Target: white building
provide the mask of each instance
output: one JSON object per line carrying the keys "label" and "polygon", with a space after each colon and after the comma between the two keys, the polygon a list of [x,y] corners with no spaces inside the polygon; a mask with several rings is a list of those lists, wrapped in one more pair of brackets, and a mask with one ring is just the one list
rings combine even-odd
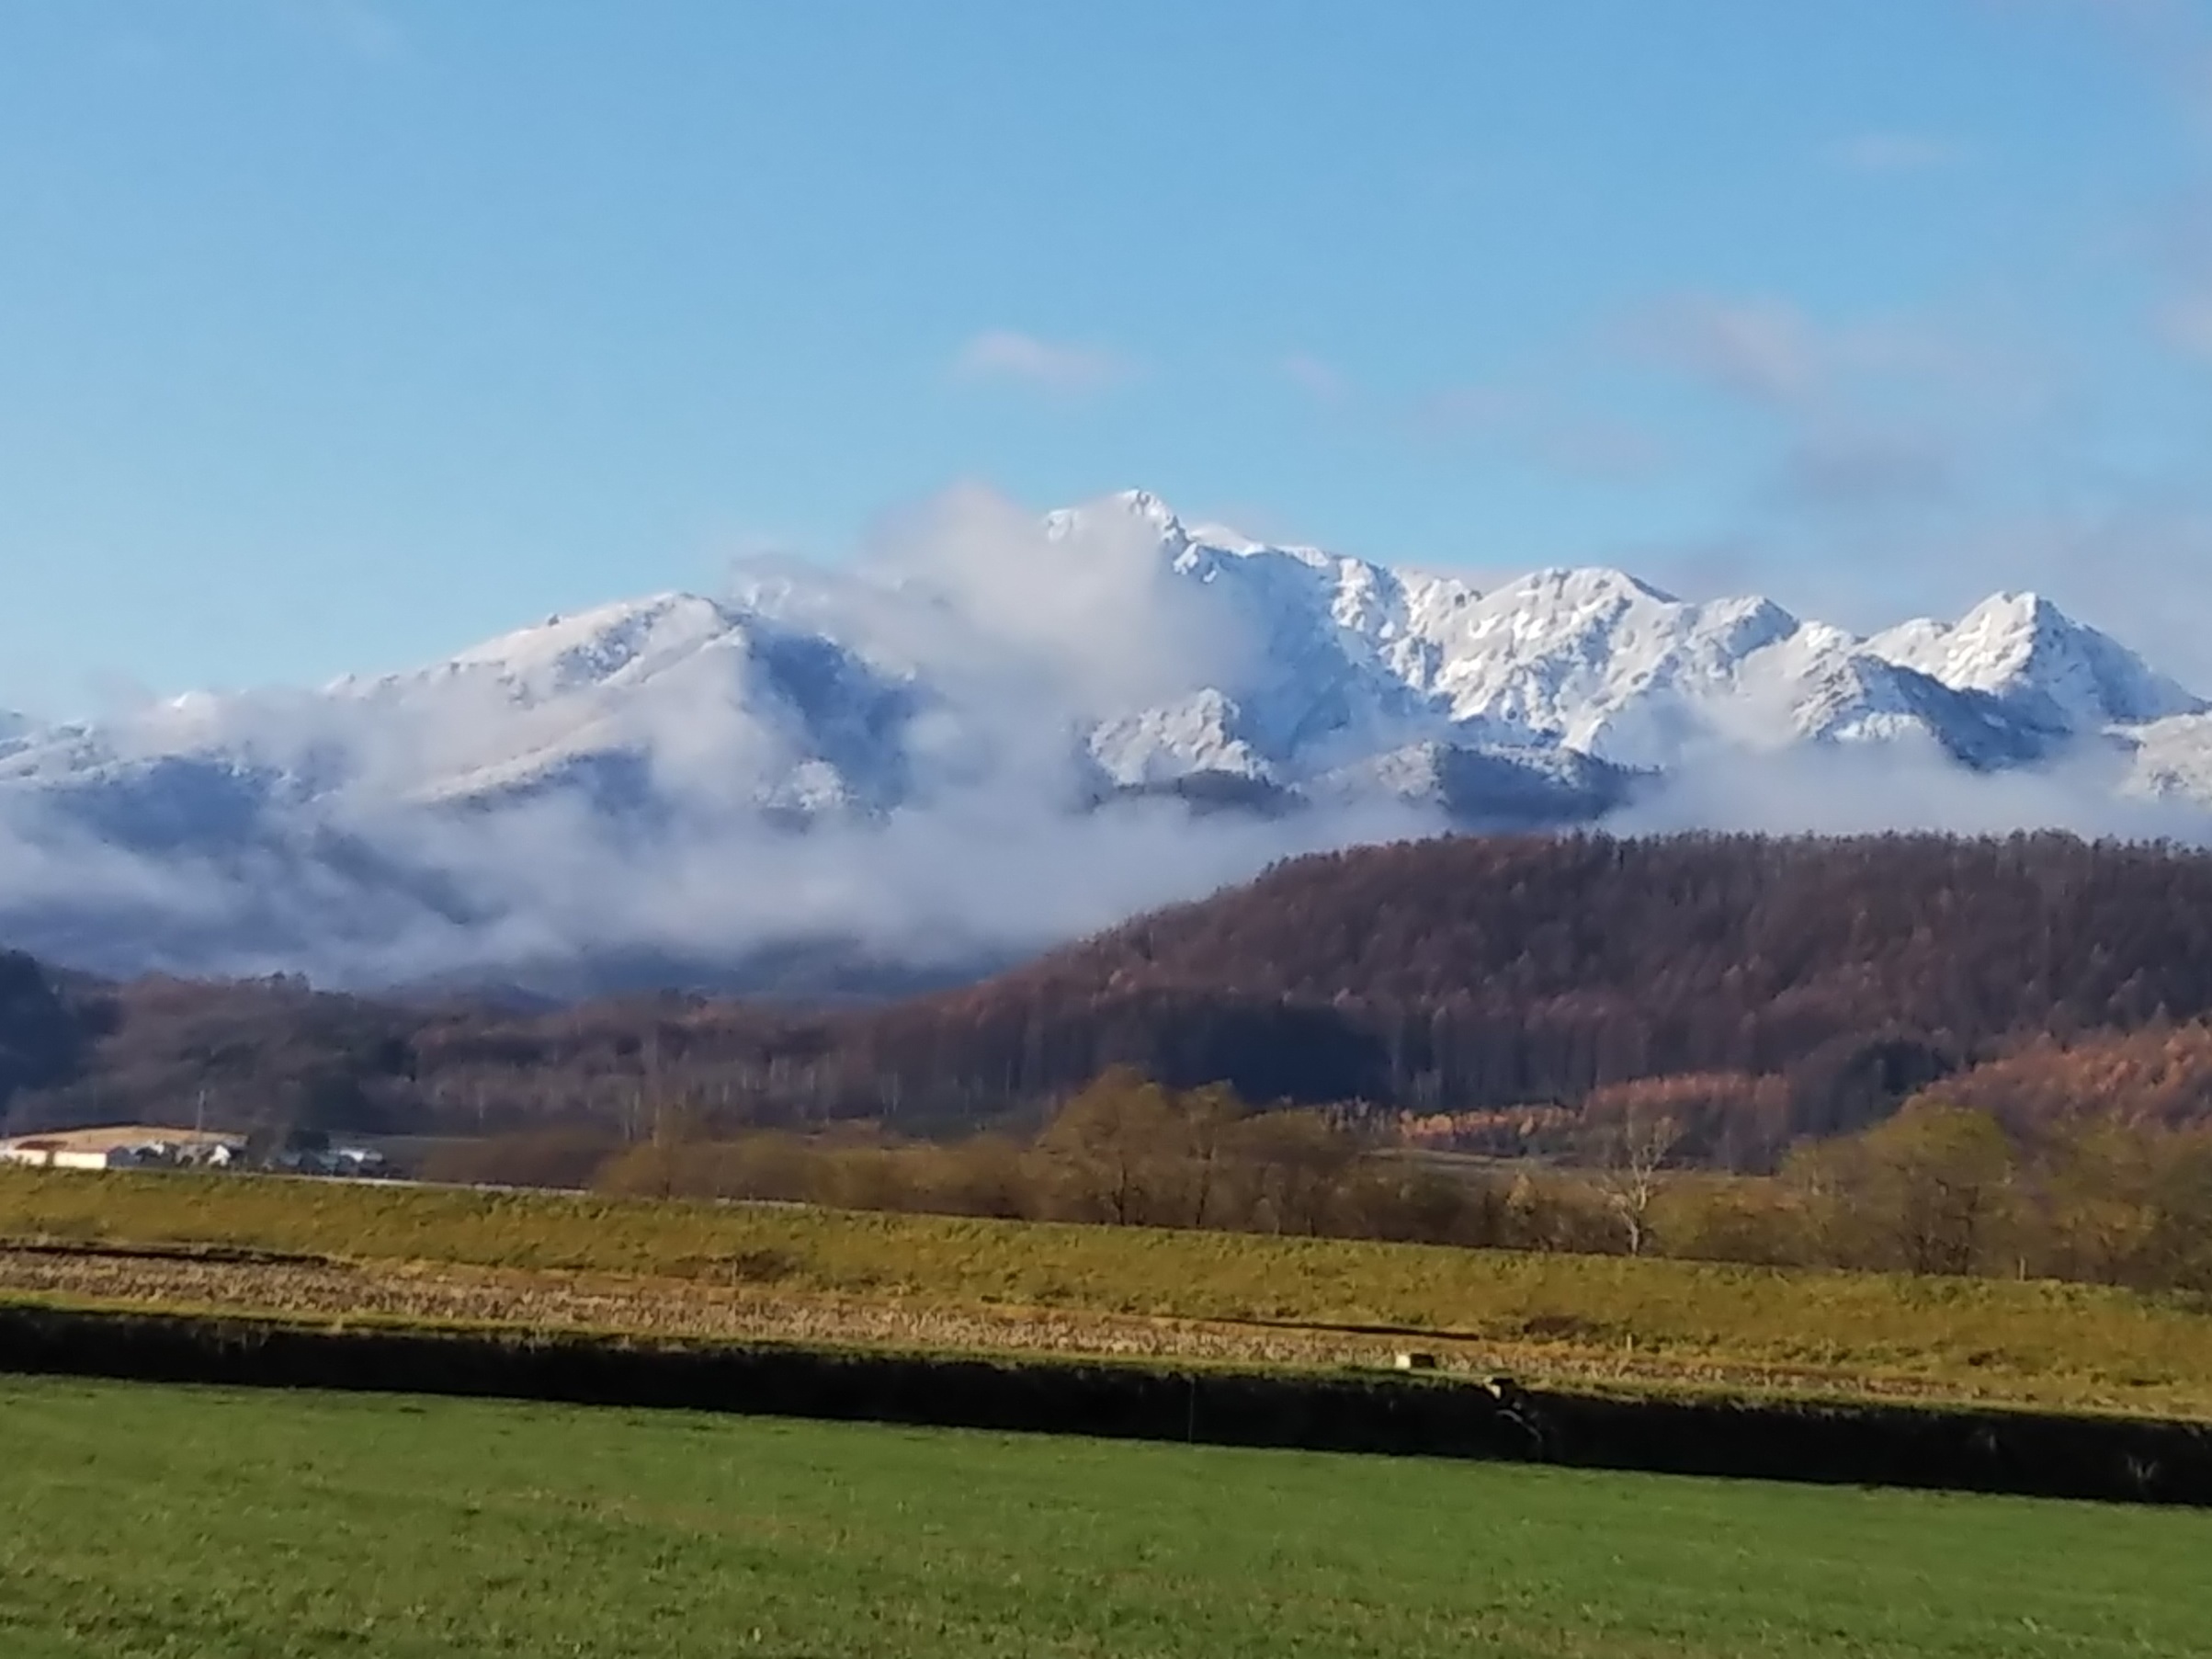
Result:
{"label": "white building", "polygon": [[44,1168],[83,1170],[203,1165],[224,1166],[238,1161],[246,1145],[243,1136],[138,1125],[61,1131],[0,1141],[0,1163]]}

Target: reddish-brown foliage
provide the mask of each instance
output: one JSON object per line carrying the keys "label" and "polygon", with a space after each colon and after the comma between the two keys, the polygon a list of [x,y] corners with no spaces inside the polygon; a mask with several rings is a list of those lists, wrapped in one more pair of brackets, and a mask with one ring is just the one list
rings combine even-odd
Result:
{"label": "reddish-brown foliage", "polygon": [[[0,1096],[16,1085],[8,1125],[191,1115],[205,1090],[210,1120],[468,1131],[586,1122],[635,1141],[675,1114],[732,1129],[865,1118],[913,1132],[1004,1120],[1035,1124],[1057,1100],[1117,1063],[1182,1089],[1220,1080],[1253,1101],[1357,1102],[1401,1112],[1579,1112],[1624,1085],[1671,1077],[1715,1156],[1756,1162],[1762,1146],[1858,1129],[1956,1068],[2016,1053],[2014,1077],[2043,1063],[2075,1076],[2068,1090],[2139,1090],[2128,1074],[2068,1058],[2089,1035],[2149,1031],[2212,1016],[2212,855],[2166,847],[2093,844],[2059,835],[1778,840],[1711,835],[1639,842],[1591,836],[1440,839],[1298,859],[1216,899],[1150,915],[979,985],[879,1007],[817,1012],[679,995],[601,1000],[546,1013],[466,1005],[415,1007],[316,994],[292,982],[25,991],[0,1000]],[[2165,1121],[2200,1110],[2177,1083],[2152,1112]]]}

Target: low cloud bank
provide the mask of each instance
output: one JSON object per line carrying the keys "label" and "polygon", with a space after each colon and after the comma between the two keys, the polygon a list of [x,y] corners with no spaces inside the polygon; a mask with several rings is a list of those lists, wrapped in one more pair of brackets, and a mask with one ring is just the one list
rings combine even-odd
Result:
{"label": "low cloud bank", "polygon": [[1087,812],[975,790],[876,822],[781,830],[753,820],[639,824],[604,819],[580,801],[558,798],[481,812],[413,813],[268,836],[250,846],[164,858],[103,844],[52,811],[15,812],[0,822],[0,910],[9,939],[71,962],[118,973],[154,969],[229,975],[302,971],[321,983],[359,986],[483,978],[626,956],[734,964],[777,947],[833,940],[872,960],[920,969],[1017,956],[1249,877],[1276,858],[1322,848],[1436,832],[1442,822],[1413,809],[1303,812],[1275,820],[1222,812],[1197,816],[1175,801],[1129,801]]}
{"label": "low cloud bank", "polygon": [[[1081,813],[1032,796],[977,789],[870,822],[779,830],[751,820],[682,819],[648,827],[604,818],[580,800],[558,797],[489,812],[414,812],[269,836],[250,846],[164,858],[104,844],[52,812],[15,811],[0,821],[0,910],[13,940],[92,968],[244,974],[303,971],[319,983],[354,987],[505,977],[555,964],[590,981],[590,962],[624,957],[735,965],[775,948],[833,941],[868,960],[918,970],[1013,958],[1097,929],[1159,904],[1201,896],[1298,853],[1441,833],[1440,816],[1409,807],[1303,811],[1271,819],[1226,812],[1197,815],[1178,801],[1132,801]],[[1784,756],[1707,753],[1605,823],[1618,834],[1664,834],[1697,828],[1818,835],[1916,829],[1991,835],[2039,827],[2132,839],[2212,840],[2201,808],[2111,797],[2104,765],[2083,760],[2036,774],[1974,775],[1937,756],[1836,747]]]}

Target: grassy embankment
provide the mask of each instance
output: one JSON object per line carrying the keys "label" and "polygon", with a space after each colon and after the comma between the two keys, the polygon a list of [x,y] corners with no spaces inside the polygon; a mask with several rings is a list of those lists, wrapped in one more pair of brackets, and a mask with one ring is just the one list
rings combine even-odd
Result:
{"label": "grassy embankment", "polygon": [[561,1653],[607,1659],[747,1653],[854,1659],[1112,1655],[1205,1659],[1369,1654],[1711,1659],[1725,1655],[2071,1659],[2198,1654],[2212,1620],[2212,1517],[2192,1513],[1438,1463],[384,1397],[272,1394],[0,1380],[10,1451],[0,1490],[0,1649],[15,1659],[373,1653],[397,1659]]}
{"label": "grassy embankment", "polygon": [[2212,1316],[2181,1301],[2084,1286],[1753,1269],[1673,1261],[1506,1254],[1326,1240],[987,1222],[932,1217],[166,1175],[100,1176],[0,1171],[0,1238],[228,1245],[341,1258],[347,1270],[297,1269],[322,1289],[291,1305],[283,1269],[215,1267],[191,1268],[187,1290],[125,1272],[57,1283],[20,1261],[0,1272],[0,1290],[54,1296],[330,1314],[349,1312],[742,1335],[1325,1363],[1378,1358],[1405,1340],[1328,1329],[1369,1325],[1421,1334],[1456,1366],[1621,1385],[1859,1393],[2212,1416]]}

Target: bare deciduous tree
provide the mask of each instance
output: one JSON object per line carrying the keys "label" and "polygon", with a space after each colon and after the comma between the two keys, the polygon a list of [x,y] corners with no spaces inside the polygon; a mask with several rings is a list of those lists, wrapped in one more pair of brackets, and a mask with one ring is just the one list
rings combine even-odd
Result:
{"label": "bare deciduous tree", "polygon": [[1621,1224],[1629,1255],[1641,1256],[1650,1239],[1650,1213],[1660,1190],[1665,1164],[1684,1137],[1679,1122],[1670,1115],[1632,1111],[1605,1135],[1598,1183],[1605,1200]]}

